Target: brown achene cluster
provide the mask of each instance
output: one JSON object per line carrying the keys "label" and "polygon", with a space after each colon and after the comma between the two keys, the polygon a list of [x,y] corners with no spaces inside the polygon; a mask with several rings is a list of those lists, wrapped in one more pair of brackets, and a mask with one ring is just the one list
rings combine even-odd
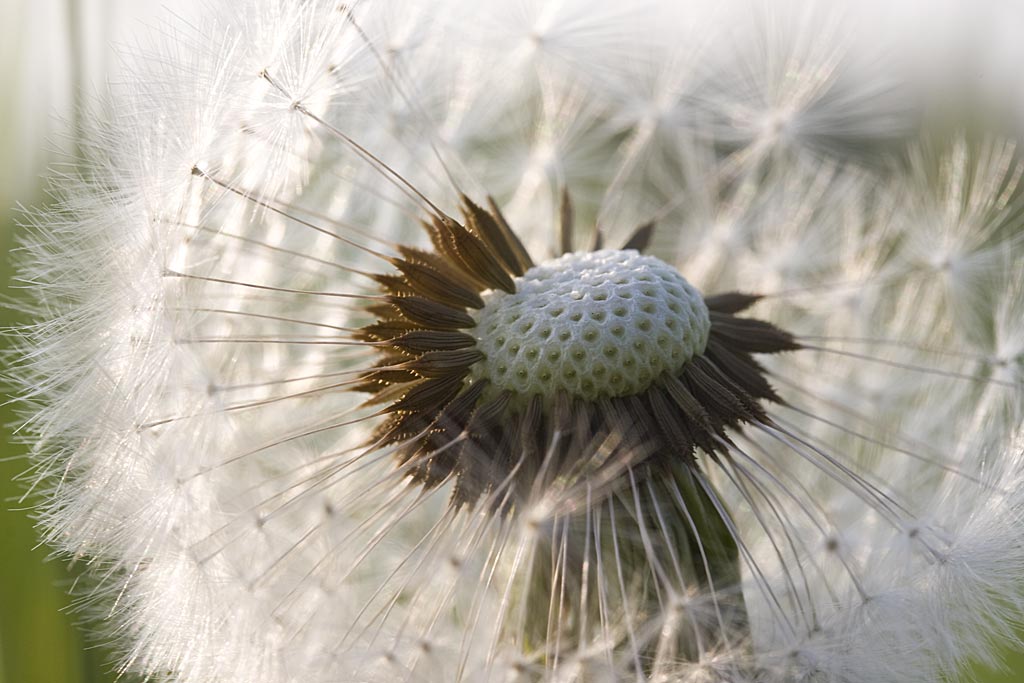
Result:
{"label": "brown achene cluster", "polygon": [[[753,354],[768,354],[801,348],[792,335],[766,322],[737,316],[759,299],[757,295],[730,293],[704,298],[712,324],[705,352],[687,361],[679,373],[664,373],[639,394],[587,400],[560,390],[553,397],[513,395],[513,391],[488,391],[488,381],[470,379],[471,366],[484,360],[473,335],[474,319],[466,310],[482,308],[487,290],[515,291],[516,280],[535,264],[491,199],[486,210],[463,195],[460,221],[439,213],[424,223],[434,251],[402,246],[400,258],[391,259],[397,273],[376,275],[387,301],[368,308],[378,321],[359,330],[358,338],[379,348],[378,363],[364,374],[356,390],[372,394],[365,404],[379,406],[386,417],[371,438],[374,446],[392,449],[401,469],[428,489],[452,481],[452,506],[481,504],[502,512],[515,508],[515,503],[556,482],[608,481],[627,468],[656,476],[682,464],[696,468],[695,448],[715,458],[727,453],[730,431],[750,422],[770,423],[761,402],[781,402]],[[653,230],[645,225],[622,247],[644,251]],[[563,209],[562,236],[571,235],[572,212],[566,199]],[[572,240],[562,239],[564,251]]]}

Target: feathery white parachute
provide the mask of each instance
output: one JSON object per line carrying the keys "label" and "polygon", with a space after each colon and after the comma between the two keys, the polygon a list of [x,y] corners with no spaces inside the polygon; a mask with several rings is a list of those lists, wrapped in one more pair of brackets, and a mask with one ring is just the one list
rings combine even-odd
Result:
{"label": "feathery white parachute", "polygon": [[[1024,165],[1014,139],[991,124],[1024,90],[993,100],[941,64],[977,63],[999,79],[1003,41],[969,40],[958,3],[869,4],[774,2],[368,0],[354,3],[252,0],[225,7],[198,27],[166,32],[86,132],[87,166],[56,184],[60,207],[34,216],[23,270],[38,311],[16,370],[24,387],[44,536],[55,549],[93,564],[95,582],[82,597],[108,627],[125,670],[176,683],[392,681],[773,681],[928,682],[957,675],[966,661],[989,657],[1022,613],[1024,454],[1017,432],[1024,414]],[[354,389],[377,373],[409,373],[364,334],[404,284],[379,279],[398,262],[443,266],[431,249],[430,218],[461,215],[462,193],[482,207],[489,196],[535,262],[556,268],[558,254],[627,245],[637,225],[656,223],[644,260],[668,263],[724,335],[740,307],[789,333],[800,351],[758,356],[756,377],[774,396],[712,434],[711,446],[667,454],[669,477],[650,476],[648,452],[620,447],[628,426],[570,450],[579,461],[547,470],[577,429],[548,431],[541,470],[506,503],[523,463],[503,463],[476,503],[454,504],[452,465],[428,485],[418,480],[399,445],[429,429],[382,438],[379,425],[410,396],[368,401]],[[1008,23],[994,8],[976,17],[983,39]],[[470,437],[470,422],[430,455],[439,461]],[[713,295],[735,291],[759,295],[734,309]],[[576,231],[557,231],[571,212]],[[754,344],[743,326],[736,343]]]}

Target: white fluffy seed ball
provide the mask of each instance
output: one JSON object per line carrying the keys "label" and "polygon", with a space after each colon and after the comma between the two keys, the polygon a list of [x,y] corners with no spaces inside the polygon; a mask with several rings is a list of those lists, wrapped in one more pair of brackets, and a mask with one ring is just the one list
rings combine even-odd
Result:
{"label": "white fluffy seed ball", "polygon": [[485,296],[485,306],[475,314],[477,343],[486,358],[474,367],[473,379],[488,379],[496,389],[551,398],[560,390],[585,399],[633,395],[644,391],[660,374],[678,372],[686,362],[706,349],[710,327],[709,313],[701,294],[667,263],[633,250],[604,250],[568,254],[534,267],[515,280],[516,293],[494,291]]}

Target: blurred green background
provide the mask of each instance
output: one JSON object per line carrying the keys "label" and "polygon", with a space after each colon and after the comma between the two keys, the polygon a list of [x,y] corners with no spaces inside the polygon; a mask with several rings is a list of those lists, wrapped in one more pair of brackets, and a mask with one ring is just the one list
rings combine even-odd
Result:
{"label": "blurred green background", "polygon": [[[74,118],[75,102],[102,90],[105,80],[116,77],[112,44],[127,40],[160,6],[155,0],[0,0],[0,151],[0,281],[4,302],[22,296],[12,277],[11,250],[18,236],[16,202],[29,206],[46,202],[39,178],[48,165],[73,157],[75,144],[67,133]],[[75,576],[62,560],[47,561],[48,549],[39,547],[28,507],[32,501],[19,501],[24,489],[15,478],[26,470],[25,447],[13,439],[17,418],[11,405],[0,406],[0,500],[0,683],[97,683],[116,680],[109,652],[80,629],[67,592]],[[1017,683],[1024,680],[1024,653],[1007,651],[1005,671],[975,668],[978,683]],[[6,328],[23,322],[9,306],[0,310],[0,323]],[[3,394],[12,395],[14,389],[5,385]]]}
{"label": "blurred green background", "polygon": [[[24,489],[14,480],[27,466],[22,456],[26,449],[14,440],[12,432],[18,421],[11,405],[5,404],[0,411],[0,421],[4,426],[0,443],[0,567],[0,683],[96,683],[113,680],[105,651],[86,641],[81,630],[76,628],[74,615],[68,612],[69,602],[66,591],[73,577],[63,561],[46,561],[48,549],[40,547],[26,506],[31,502],[19,502]],[[16,214],[9,206],[9,197],[4,196],[4,210],[0,216],[0,276],[5,301],[20,294],[12,288],[10,250],[16,236]],[[9,162],[10,138],[17,131],[0,122],[4,137],[3,160]],[[0,313],[0,323],[6,328],[19,322],[17,315],[5,306]],[[31,188],[19,198],[26,202],[34,202],[39,196]],[[1,122],[8,122],[10,101],[4,101]],[[3,394],[8,395],[14,391],[5,385]]]}
{"label": "blurred green background", "polygon": [[[68,160],[76,148],[69,132],[74,120],[75,103],[102,89],[107,78],[117,78],[113,43],[129,41],[130,32],[161,6],[152,0],[0,0],[0,291],[0,298],[5,304],[23,295],[12,279],[11,250],[17,240],[18,203],[29,206],[46,202],[40,177],[49,165]],[[104,683],[116,680],[108,650],[86,635],[72,609],[67,592],[75,577],[64,560],[48,560],[48,548],[40,547],[28,509],[33,501],[20,502],[25,488],[14,479],[26,470],[25,449],[12,435],[18,421],[13,407],[5,402],[0,407],[0,579],[0,683]],[[9,305],[0,306],[0,326],[7,328],[23,322]],[[1,394],[9,397],[15,390],[3,384]],[[5,334],[0,340],[5,352],[8,341]]]}

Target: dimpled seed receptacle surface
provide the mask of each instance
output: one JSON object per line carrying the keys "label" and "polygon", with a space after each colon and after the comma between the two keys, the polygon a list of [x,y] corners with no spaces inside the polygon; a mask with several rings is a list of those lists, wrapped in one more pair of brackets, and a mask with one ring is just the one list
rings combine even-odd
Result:
{"label": "dimpled seed receptacle surface", "polygon": [[560,390],[585,399],[640,394],[663,372],[678,372],[689,359],[704,352],[710,328],[709,313],[700,293],[672,267],[658,259],[629,249],[571,253],[534,267],[516,280],[516,293],[493,291],[485,296],[485,307],[475,312],[478,347],[487,358],[474,366],[472,378],[490,380],[496,389],[551,398]]}

